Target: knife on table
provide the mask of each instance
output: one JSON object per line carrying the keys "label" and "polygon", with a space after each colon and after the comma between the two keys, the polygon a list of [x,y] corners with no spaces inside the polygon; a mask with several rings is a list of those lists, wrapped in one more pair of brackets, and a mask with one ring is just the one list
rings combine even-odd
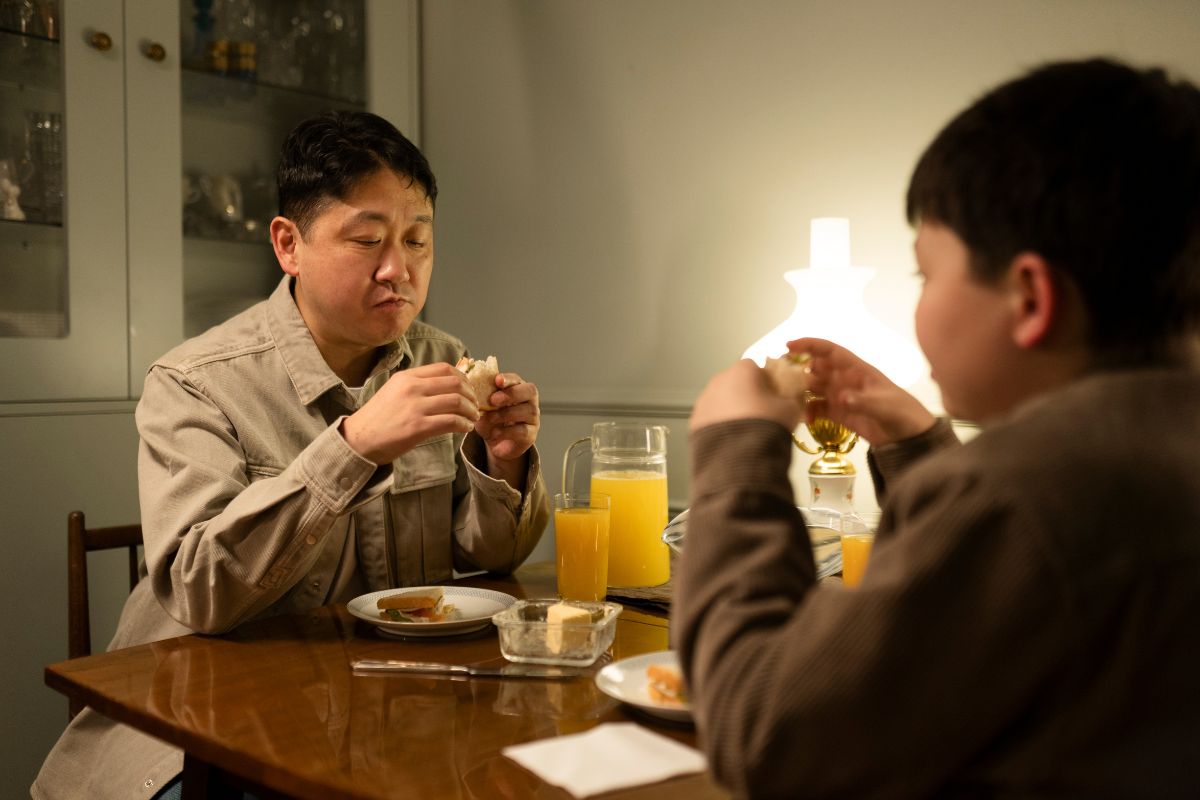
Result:
{"label": "knife on table", "polygon": [[359,673],[397,672],[435,674],[464,677],[494,677],[517,678],[568,679],[586,675],[589,671],[583,668],[521,664],[508,664],[497,667],[381,659],[357,659],[352,662],[353,671]]}

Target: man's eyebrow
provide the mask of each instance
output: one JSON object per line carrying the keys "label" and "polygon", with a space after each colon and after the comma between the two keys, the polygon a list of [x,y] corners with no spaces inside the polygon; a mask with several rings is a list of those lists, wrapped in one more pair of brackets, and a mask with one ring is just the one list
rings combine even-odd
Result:
{"label": "man's eyebrow", "polygon": [[432,215],[419,215],[414,218],[414,222],[428,224],[433,225],[433,219]]}
{"label": "man's eyebrow", "polygon": [[378,212],[368,210],[364,210],[358,212],[347,219],[346,224],[350,225],[361,222],[385,222],[389,219],[385,214]]}

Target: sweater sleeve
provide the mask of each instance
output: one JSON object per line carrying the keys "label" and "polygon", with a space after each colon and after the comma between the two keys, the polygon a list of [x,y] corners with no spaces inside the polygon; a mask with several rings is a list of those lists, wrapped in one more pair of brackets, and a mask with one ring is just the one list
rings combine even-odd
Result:
{"label": "sweater sleeve", "polygon": [[882,505],[890,487],[907,469],[930,454],[960,444],[948,418],[941,417],[927,431],[905,440],[879,447],[873,447],[868,451],[867,460],[878,502]]}
{"label": "sweater sleeve", "polygon": [[1012,529],[1033,524],[972,470],[922,469],[893,501],[896,535],[878,544],[859,588],[815,583],[809,544],[786,477],[790,451],[788,431],[767,420],[744,420],[705,427],[692,435],[693,498],[672,621],[702,740],[717,778],[738,793],[763,798],[847,796],[862,797],[929,796],[1012,720],[1007,716],[1027,704],[1066,627],[1049,578],[1029,538],[1005,535]]}

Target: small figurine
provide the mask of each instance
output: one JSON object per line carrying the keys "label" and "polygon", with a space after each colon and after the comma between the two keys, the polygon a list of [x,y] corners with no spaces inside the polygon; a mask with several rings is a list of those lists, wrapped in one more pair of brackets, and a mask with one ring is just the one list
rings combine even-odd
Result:
{"label": "small figurine", "polygon": [[7,220],[24,221],[26,217],[17,200],[21,193],[21,189],[15,178],[9,161],[0,161],[0,200],[2,200],[2,207],[0,207],[0,216]]}

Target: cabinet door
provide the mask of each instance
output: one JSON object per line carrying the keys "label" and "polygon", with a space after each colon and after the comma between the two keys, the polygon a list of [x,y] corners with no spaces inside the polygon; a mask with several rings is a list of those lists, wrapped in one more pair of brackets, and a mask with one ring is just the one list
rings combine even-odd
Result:
{"label": "cabinet door", "polygon": [[0,224],[0,401],[127,397],[128,382],[125,223],[123,37],[121,0],[32,1],[5,5],[4,9],[21,8],[15,20],[6,12],[0,39],[0,154],[11,179],[0,183],[3,218]]}
{"label": "cabinet door", "polygon": [[125,0],[125,39],[129,43],[124,77],[128,99],[125,113],[128,195],[129,357],[128,396],[140,397],[146,371],[152,362],[184,338],[182,256],[180,72],[183,55],[178,45],[179,6],[163,0]]}
{"label": "cabinet door", "polygon": [[269,242],[269,223],[278,211],[274,176],[281,146],[290,129],[306,118],[333,109],[371,109],[383,115],[416,140],[416,93],[418,61],[416,7],[414,0],[229,0],[212,4],[179,0],[182,116],[184,329],[187,336],[198,334],[267,296],[283,276]]}

